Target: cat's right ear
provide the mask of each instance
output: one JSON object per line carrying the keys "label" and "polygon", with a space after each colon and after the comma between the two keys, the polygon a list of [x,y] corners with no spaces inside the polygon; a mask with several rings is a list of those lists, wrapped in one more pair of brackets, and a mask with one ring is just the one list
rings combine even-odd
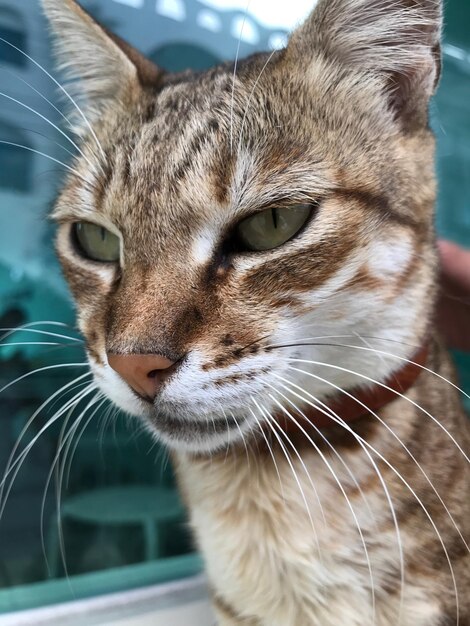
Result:
{"label": "cat's right ear", "polygon": [[382,86],[382,92],[395,116],[406,127],[427,125],[427,107],[439,79],[441,62],[440,49],[440,40],[442,24],[442,0],[319,0],[318,4],[304,24],[293,33],[287,49],[287,55],[297,66],[301,64],[303,75],[308,76],[310,62],[316,57],[327,61],[328,65],[323,68],[323,75],[331,73],[334,81],[340,76],[347,75],[350,79],[355,74],[365,87],[373,82]]}
{"label": "cat's right ear", "polygon": [[[110,103],[136,98],[143,88],[148,85],[157,85],[164,72],[131,46],[109,32],[92,18],[75,0],[42,0],[43,9],[50,24],[54,39],[55,50],[60,68],[68,81],[67,90],[77,102],[90,123],[95,122]],[[79,114],[73,117],[76,132],[80,133],[83,126],[83,119]]]}

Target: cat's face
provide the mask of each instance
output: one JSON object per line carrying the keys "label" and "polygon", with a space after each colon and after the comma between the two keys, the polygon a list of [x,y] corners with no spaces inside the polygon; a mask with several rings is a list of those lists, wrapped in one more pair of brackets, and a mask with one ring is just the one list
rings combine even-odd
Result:
{"label": "cat's face", "polygon": [[[380,379],[397,367],[397,362],[360,350],[298,343],[370,345],[408,357],[427,331],[432,302],[433,264],[432,209],[434,201],[433,140],[427,125],[426,108],[438,74],[436,47],[439,35],[439,11],[431,0],[401,10],[394,1],[337,0],[320,4],[306,25],[293,36],[287,50],[239,62],[235,78],[232,64],[198,75],[169,76],[145,63],[135,52],[113,41],[70,0],[43,0],[53,24],[61,34],[62,57],[81,78],[85,117],[77,116],[81,152],[53,213],[59,222],[58,253],[77,305],[79,324],[87,343],[90,366],[100,387],[120,408],[143,419],[163,440],[174,447],[200,451],[216,449],[257,429],[284,407],[301,406],[306,395],[290,382],[319,397],[332,392],[331,384],[348,388],[361,382],[350,373],[292,359],[326,362]],[[173,364],[154,394],[142,393],[129,358],[125,368],[112,365],[135,355],[159,355]],[[88,52],[73,43],[88,41]]]}

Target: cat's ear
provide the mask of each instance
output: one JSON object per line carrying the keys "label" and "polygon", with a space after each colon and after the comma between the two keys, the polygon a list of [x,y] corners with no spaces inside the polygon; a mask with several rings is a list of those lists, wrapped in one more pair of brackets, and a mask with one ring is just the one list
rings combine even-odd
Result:
{"label": "cat's ear", "polygon": [[[163,74],[161,70],[128,44],[109,32],[92,18],[75,0],[42,0],[43,8],[48,19],[54,36],[55,49],[60,67],[68,81],[67,89],[77,101],[89,121],[93,123],[111,102],[137,95],[144,86],[157,84]],[[80,117],[75,116],[80,125]]]}
{"label": "cat's ear", "polygon": [[310,57],[315,53],[335,64],[339,64],[353,71],[369,73],[383,80],[386,95],[397,117],[405,124],[427,123],[427,108],[429,100],[435,90],[440,75],[441,63],[440,43],[442,23],[442,11],[441,0],[321,0],[308,19],[292,36],[288,46],[288,54],[293,55],[305,65]]}

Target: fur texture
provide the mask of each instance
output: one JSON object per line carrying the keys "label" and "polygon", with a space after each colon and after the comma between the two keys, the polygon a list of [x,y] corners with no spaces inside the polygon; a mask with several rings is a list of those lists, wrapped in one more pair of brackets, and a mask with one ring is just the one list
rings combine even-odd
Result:
{"label": "fur texture", "polygon": [[[82,148],[53,212],[59,226],[57,250],[77,304],[79,325],[87,342],[90,365],[101,388],[122,409],[141,418],[153,434],[172,448],[181,489],[188,505],[195,536],[205,557],[221,626],[365,626],[470,624],[469,573],[469,430],[451,382],[453,376],[446,354],[432,328],[436,290],[436,257],[433,224],[435,193],[433,140],[426,111],[440,73],[441,5],[437,0],[321,0],[309,19],[292,36],[286,50],[248,58],[237,65],[225,64],[203,73],[166,74],[94,22],[73,0],[42,0],[58,42],[59,59],[68,74],[83,112],[75,117]],[[277,426],[276,415],[391,375],[426,341],[432,346],[428,367],[405,396],[354,426],[287,438]],[[313,216],[299,234],[279,248],[264,252],[233,252],[224,245],[238,221],[268,207],[311,202]],[[107,354],[161,354],[179,363],[152,404],[141,398],[108,365]],[[71,235],[73,222],[93,222],[116,234],[121,240],[121,263],[101,264],[80,255]]]}

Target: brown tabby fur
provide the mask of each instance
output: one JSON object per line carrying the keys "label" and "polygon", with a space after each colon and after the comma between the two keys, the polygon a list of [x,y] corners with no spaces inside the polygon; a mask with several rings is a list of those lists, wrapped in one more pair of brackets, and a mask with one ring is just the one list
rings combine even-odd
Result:
{"label": "brown tabby fur", "polygon": [[[97,138],[79,114],[74,117],[82,148],[53,213],[59,224],[58,253],[77,304],[79,320],[98,385],[122,408],[141,417],[152,431],[172,447],[181,490],[187,502],[196,538],[205,558],[220,625],[281,626],[391,626],[429,626],[470,625],[470,561],[466,541],[470,535],[469,429],[454,388],[437,375],[453,381],[453,368],[432,326],[436,293],[436,258],[433,224],[435,193],[433,136],[428,127],[427,108],[439,76],[440,3],[436,0],[321,0],[308,21],[294,33],[285,50],[254,56],[237,64],[225,64],[203,73],[165,74],[95,23],[73,0],[42,0],[55,33],[61,63],[75,81],[75,94]],[[337,427],[321,434],[287,440],[273,426],[269,415],[309,400],[365,383],[349,370],[380,381],[403,364],[384,352],[406,360],[426,341],[431,347],[427,368],[406,395],[348,429]],[[226,254],[220,245],[241,218],[274,205],[286,205],[312,201],[316,216],[296,238],[277,249],[262,253]],[[110,354],[158,353],[183,363],[152,406],[138,399],[106,363]],[[105,226],[123,238],[121,265],[98,264],[81,257],[71,243],[70,224],[86,220]],[[273,347],[325,336],[338,346]],[[281,386],[286,377],[303,389],[300,399]],[[400,541],[404,557],[404,586],[401,582]],[[371,344],[383,353],[363,350]]]}

